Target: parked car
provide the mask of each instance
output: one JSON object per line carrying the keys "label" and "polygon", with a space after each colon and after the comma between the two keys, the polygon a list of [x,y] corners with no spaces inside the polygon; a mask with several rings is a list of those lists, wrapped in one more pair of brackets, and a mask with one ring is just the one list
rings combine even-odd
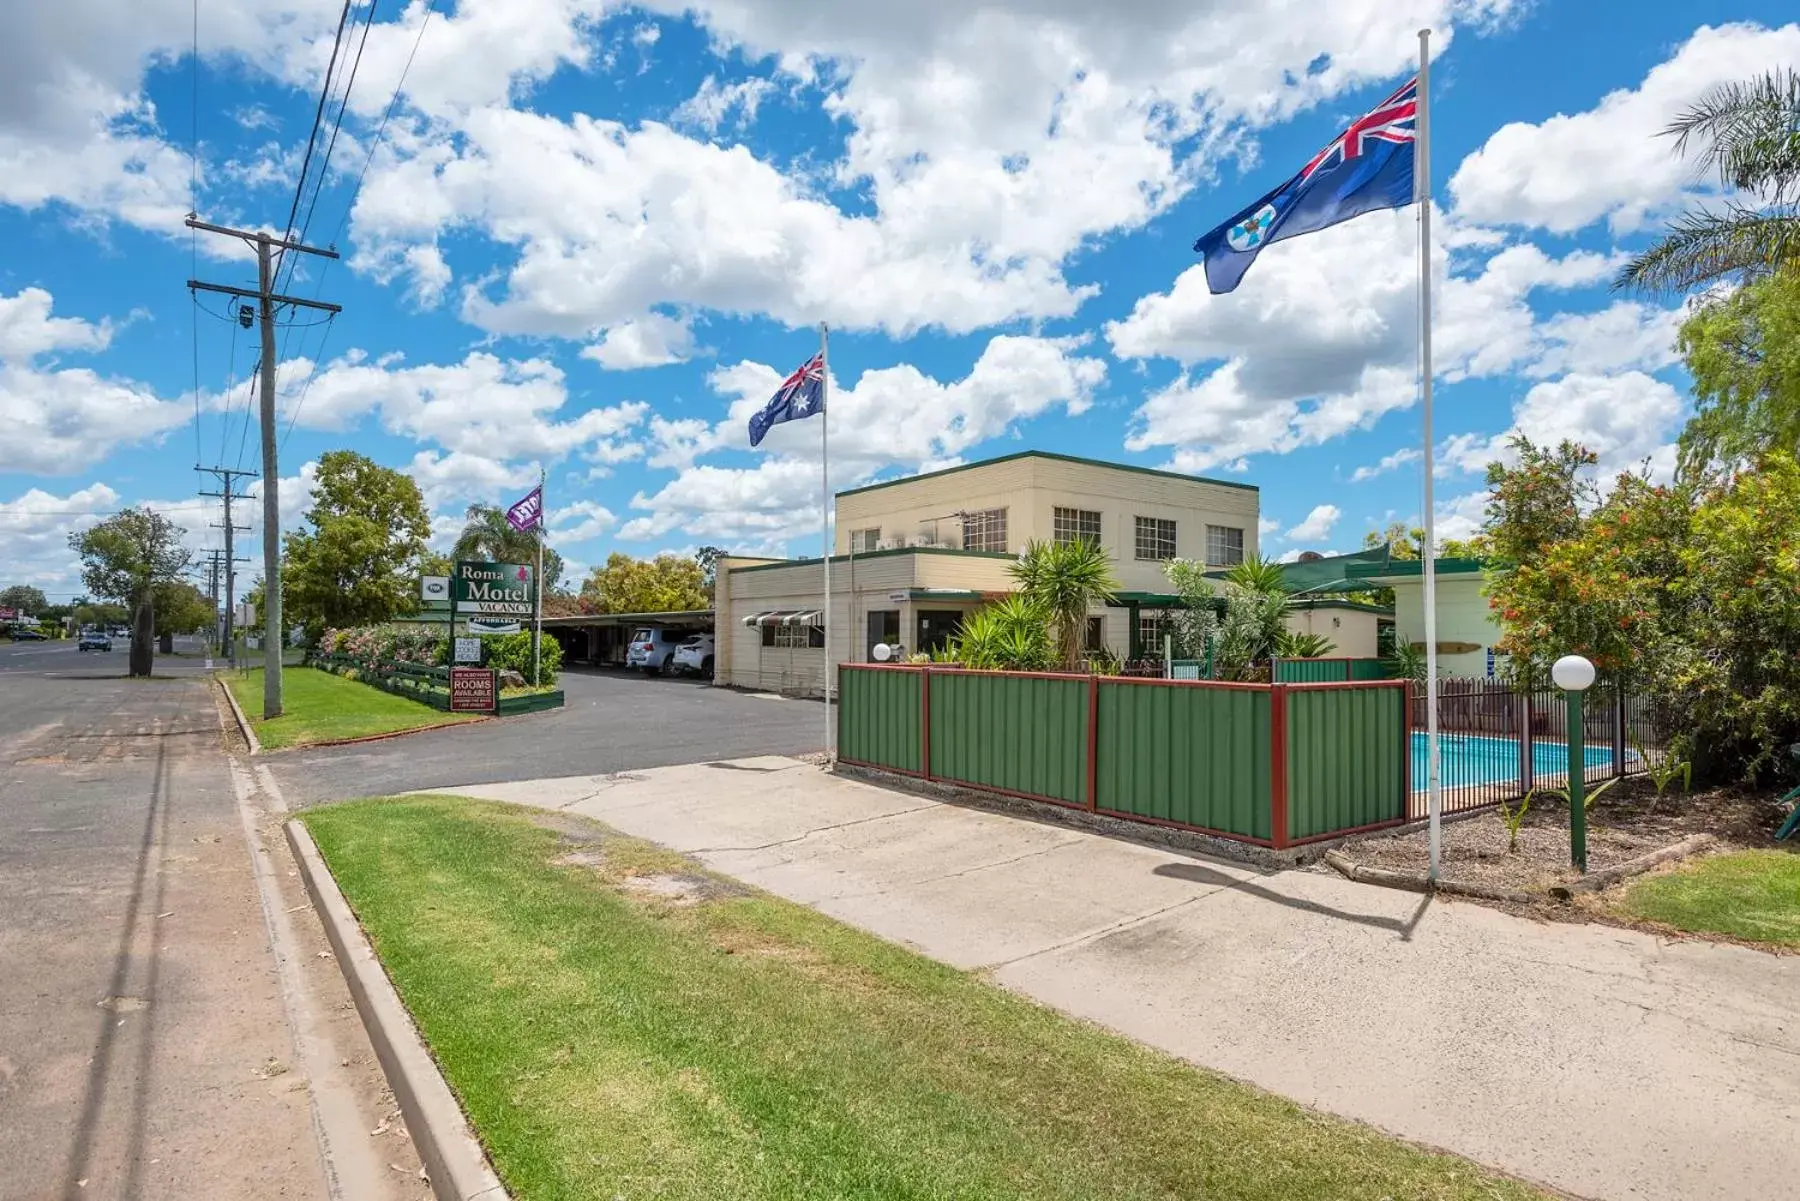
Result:
{"label": "parked car", "polygon": [[109,652],[113,649],[111,639],[104,631],[83,632],[78,642],[78,650],[82,652],[93,651],[104,651]]}
{"label": "parked car", "polygon": [[643,669],[648,674],[658,674],[671,667],[675,651],[682,640],[688,635],[684,632],[671,631],[661,627],[642,627],[634,631],[628,645],[626,661],[628,667]]}
{"label": "parked car", "polygon": [[11,628],[11,636],[15,641],[32,640],[45,640],[46,636],[40,629],[34,626],[22,625],[16,625]]}
{"label": "parked car", "polygon": [[677,672],[697,674],[708,677],[713,675],[715,639],[713,634],[695,634],[687,638],[677,647],[673,659],[673,666]]}

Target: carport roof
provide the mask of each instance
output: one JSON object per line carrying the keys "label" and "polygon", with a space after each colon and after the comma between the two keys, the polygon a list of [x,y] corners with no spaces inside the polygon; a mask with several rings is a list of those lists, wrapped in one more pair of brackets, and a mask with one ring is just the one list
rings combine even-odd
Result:
{"label": "carport roof", "polygon": [[711,624],[714,620],[714,609],[660,612],[568,615],[542,618],[545,627],[566,627],[651,624],[682,625]]}

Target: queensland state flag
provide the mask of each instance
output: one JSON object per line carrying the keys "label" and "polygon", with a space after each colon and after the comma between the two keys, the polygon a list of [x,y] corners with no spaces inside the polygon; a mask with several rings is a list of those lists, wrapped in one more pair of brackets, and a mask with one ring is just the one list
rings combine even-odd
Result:
{"label": "queensland state flag", "polygon": [[1414,168],[1418,96],[1416,76],[1327,145],[1296,175],[1196,241],[1193,249],[1202,254],[1209,290],[1215,294],[1232,292],[1266,244],[1318,231],[1370,211],[1406,206],[1415,200]]}
{"label": "queensland state flag", "polygon": [[767,404],[749,419],[749,435],[752,448],[757,446],[773,426],[785,422],[807,418],[820,413],[825,408],[824,379],[825,369],[823,355],[815,355],[785,380]]}

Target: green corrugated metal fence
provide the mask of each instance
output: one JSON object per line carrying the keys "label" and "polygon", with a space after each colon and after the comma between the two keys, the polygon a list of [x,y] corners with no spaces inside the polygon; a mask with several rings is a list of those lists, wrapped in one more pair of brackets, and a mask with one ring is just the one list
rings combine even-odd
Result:
{"label": "green corrugated metal fence", "polygon": [[1386,665],[1383,660],[1375,658],[1275,659],[1273,665],[1272,681],[1276,683],[1313,683],[1381,680],[1388,678]]}
{"label": "green corrugated metal fence", "polygon": [[1037,676],[1020,673],[993,674],[947,671],[930,673],[930,776],[936,778],[1043,797],[1075,805],[1085,804],[1089,681],[1084,677]]}
{"label": "green corrugated metal fence", "polygon": [[1127,683],[1103,679],[1098,688],[1096,808],[1265,840],[1271,838],[1270,775],[1272,765],[1269,690],[1257,689]]}
{"label": "green corrugated metal fence", "polygon": [[1410,741],[1406,720],[1404,687],[1286,688],[1287,717],[1286,764],[1289,842],[1392,821],[1405,812]]}
{"label": "green corrugated metal fence", "polygon": [[921,773],[921,719],[923,672],[908,668],[842,670],[839,677],[838,746],[840,758],[911,773]]}
{"label": "green corrugated metal fence", "polygon": [[1410,749],[1405,686],[1388,683],[1238,685],[1039,674],[847,666],[840,671],[839,752],[842,760],[1113,813],[1126,818],[1179,825],[1281,847],[1403,819],[1409,788]]}

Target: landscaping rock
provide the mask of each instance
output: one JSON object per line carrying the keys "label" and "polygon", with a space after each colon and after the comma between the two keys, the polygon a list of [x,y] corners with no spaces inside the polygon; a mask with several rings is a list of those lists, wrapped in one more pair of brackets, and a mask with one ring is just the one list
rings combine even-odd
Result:
{"label": "landscaping rock", "polygon": [[502,689],[509,688],[523,688],[527,686],[527,681],[521,673],[509,669],[500,671],[498,677],[499,685]]}

